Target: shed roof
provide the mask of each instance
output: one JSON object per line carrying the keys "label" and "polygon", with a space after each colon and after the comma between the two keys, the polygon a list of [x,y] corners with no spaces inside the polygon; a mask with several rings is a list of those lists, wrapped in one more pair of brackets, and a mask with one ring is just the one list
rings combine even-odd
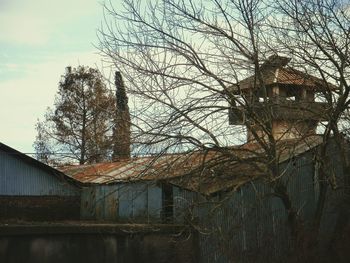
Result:
{"label": "shed roof", "polygon": [[[172,154],[149,157],[140,157],[122,160],[115,162],[103,163],[65,167],[60,170],[81,183],[96,184],[106,184],[158,180],[166,180],[171,183],[193,191],[197,191],[207,195],[211,194],[226,188],[239,186],[251,180],[266,174],[265,166],[263,164],[264,156],[264,151],[256,144],[249,143],[240,146],[204,151],[196,151],[179,154]],[[280,143],[278,147],[279,151],[279,162],[283,162],[316,146],[321,143],[322,138],[318,136],[314,136],[297,143],[296,140],[286,140]]]}
{"label": "shed roof", "polygon": [[75,183],[75,181],[64,173],[31,157],[21,152],[16,150],[13,148],[7,145],[0,142],[0,152],[2,151],[3,152],[30,165],[37,167],[58,178],[58,179],[67,180],[71,182],[71,183]]}

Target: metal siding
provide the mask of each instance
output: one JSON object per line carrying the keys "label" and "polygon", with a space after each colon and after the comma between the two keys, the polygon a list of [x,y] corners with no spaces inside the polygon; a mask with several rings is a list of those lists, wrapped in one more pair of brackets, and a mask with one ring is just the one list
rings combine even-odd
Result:
{"label": "metal siding", "polygon": [[199,226],[200,232],[199,236],[200,262],[217,262],[217,256],[218,246],[216,237],[217,237],[215,226],[216,226],[215,220],[210,212],[213,205],[210,201],[209,203],[204,203],[200,205],[200,207],[198,211],[201,216],[199,218]]}
{"label": "metal siding", "polygon": [[273,232],[272,221],[271,204],[270,200],[271,196],[271,188],[266,185],[267,184],[257,182],[254,186],[257,190],[257,243],[258,249],[262,258],[266,257],[271,256],[273,249]]}
{"label": "metal siding", "polygon": [[216,209],[215,213],[211,213],[216,204],[215,199],[211,198],[209,201],[205,201],[200,194],[196,193],[175,186],[173,187],[174,221],[176,223],[188,223],[188,220],[192,220],[193,225],[199,228],[200,232],[198,237],[199,241],[199,251],[200,257],[199,262],[220,262],[219,243],[217,238],[217,228],[215,228],[217,218]]}
{"label": "metal siding", "polygon": [[[341,156],[340,151],[337,146],[335,142],[330,144],[327,150],[327,152],[328,158],[330,162],[329,165],[329,175],[335,187],[343,186],[345,177],[344,175],[342,163],[343,162]],[[342,149],[345,151],[349,154],[349,149]],[[347,157],[350,158],[350,156]]]}
{"label": "metal siding", "polygon": [[133,211],[132,204],[133,206],[132,197],[133,199],[132,189],[133,185],[131,184],[121,184],[119,190],[118,194],[119,204],[118,212],[120,220],[128,220],[132,219]]}
{"label": "metal siding", "polygon": [[84,188],[82,192],[81,203],[81,214],[83,219],[91,219],[109,221],[117,221],[158,222],[160,221],[162,205],[162,193],[160,187],[153,184],[145,183],[122,183],[124,184],[102,185],[97,185]]}
{"label": "metal siding", "polygon": [[275,258],[278,258],[286,254],[286,248],[288,248],[289,232],[289,230],[287,226],[287,214],[285,209],[282,203],[280,198],[276,197],[272,197],[270,200],[271,207],[272,223],[271,221],[273,232],[273,243],[274,241],[273,253]]}
{"label": "metal siding", "polygon": [[252,252],[256,251],[258,242],[257,239],[257,204],[258,206],[257,199],[256,190],[252,186],[252,184],[248,184],[241,188],[242,198],[242,213],[243,229],[245,233],[244,239],[245,243],[244,248],[247,254],[251,254]]}
{"label": "metal siding", "polygon": [[314,175],[314,169],[315,164],[313,156],[311,153],[308,153],[298,160],[300,160],[300,172],[298,173],[297,180],[299,180],[299,184],[301,187],[301,200],[303,200],[302,207],[302,215],[305,222],[310,222],[313,216],[316,209],[316,199]]}
{"label": "metal siding", "polygon": [[315,209],[315,205],[314,176],[314,166],[313,157],[311,153],[305,153],[297,158],[290,160],[287,164],[287,161],[284,165],[286,170],[285,180],[287,187],[287,191],[292,201],[293,206],[303,218],[307,221],[311,219],[313,215]]}
{"label": "metal siding", "polygon": [[100,220],[104,220],[105,218],[105,191],[104,186],[95,186],[95,191],[96,195],[95,202],[95,213],[96,218]]}
{"label": "metal siding", "polygon": [[118,195],[118,191],[119,185],[106,185],[102,188],[104,188],[104,195],[105,197],[103,201],[104,203],[104,219],[108,221],[113,221],[117,220],[118,216],[118,208],[119,204]]}
{"label": "metal siding", "polygon": [[258,182],[245,185],[235,192],[230,193],[220,199],[213,200],[197,210],[200,217],[200,230],[207,233],[199,235],[200,245],[200,252],[201,258],[200,262],[230,262],[234,260],[236,262],[258,262],[262,262],[266,259],[263,255],[270,258],[276,258],[285,255],[288,245],[289,232],[286,224],[287,220],[287,215],[280,199],[271,196],[271,189],[262,182]]}
{"label": "metal siding", "polygon": [[196,198],[199,194],[174,186],[173,187],[173,206],[174,222],[179,223],[185,223],[191,216],[193,214],[194,204],[198,203],[196,199],[198,198]]}
{"label": "metal siding", "polygon": [[[345,180],[349,180],[344,173],[343,168],[341,156],[337,145],[334,141],[328,145],[327,152],[327,159],[322,161],[326,161],[328,166],[328,171],[329,183],[333,184],[329,186],[326,195],[326,201],[322,218],[321,223],[320,234],[320,238],[321,247],[325,248],[329,248],[329,243],[326,242],[327,240],[334,239],[334,233],[338,220],[343,220],[344,216],[342,213],[349,211],[349,206],[348,208],[349,200],[348,187]],[[349,149],[344,149],[347,150],[348,155],[349,153]]]}
{"label": "metal siding", "polygon": [[[228,195],[212,200],[206,204],[202,204],[197,210],[197,214],[200,215],[200,228],[202,232],[207,233],[199,235],[201,262],[230,262],[234,260],[236,262],[250,262],[252,260],[265,262],[265,256],[272,257],[275,248],[271,245],[274,238],[273,223],[271,212],[271,207],[274,206],[274,221],[275,227],[279,227],[282,232],[286,233],[287,229],[285,226],[286,215],[284,209],[281,210],[280,203],[274,204],[271,199],[271,189],[260,182],[244,186],[236,192],[228,193]],[[279,238],[287,236],[282,234]]]}
{"label": "metal siding", "polygon": [[[230,193],[230,197],[227,202],[227,206],[224,217],[220,220],[225,220],[225,230],[227,234],[227,241],[228,239],[227,245],[230,249],[231,253],[227,255],[230,258],[236,258],[240,259],[242,256],[241,252],[243,251],[243,228],[244,222],[242,219],[242,202],[240,192]],[[226,250],[230,250],[227,247]]]}
{"label": "metal siding", "polygon": [[[338,190],[339,191],[333,191],[329,189],[326,195],[326,201],[323,214],[322,216],[320,230],[320,234],[319,232],[320,237],[319,239],[323,247],[327,246],[327,240],[334,239],[334,232],[336,225],[338,219],[340,206],[339,206],[341,198],[342,198],[342,192]],[[347,199],[346,203],[350,202]]]}
{"label": "metal siding", "polygon": [[179,223],[183,223],[184,220],[183,211],[184,213],[183,209],[184,203],[188,201],[184,199],[182,195],[183,195],[183,190],[179,188],[175,187],[173,187],[173,193],[174,217],[174,222]]}
{"label": "metal siding", "polygon": [[[228,199],[226,195],[222,198],[216,198],[206,205],[202,205],[202,211],[200,212],[202,215],[200,219],[202,229],[205,229],[206,235],[200,235],[200,248],[201,262],[229,262],[233,259],[238,262],[242,256],[242,251],[244,236],[242,214],[242,199],[239,192],[234,194],[230,193]],[[206,211],[206,214],[203,210],[203,207]]]}
{"label": "metal siding", "polygon": [[224,202],[224,203],[218,210],[214,217],[215,223],[214,231],[215,235],[214,240],[213,239],[215,246],[212,248],[215,249],[214,259],[220,262],[226,262],[233,258],[240,258],[234,249],[233,240],[235,237],[239,240],[241,239],[237,237],[241,234],[237,230],[237,224],[241,225],[241,222],[236,220],[240,218],[237,215],[238,210],[233,209],[235,203],[228,202]]}
{"label": "metal siding", "polygon": [[154,184],[149,184],[148,187],[148,193],[147,197],[148,205],[148,221],[151,222],[158,222],[161,220],[162,202],[162,189],[158,186]]}
{"label": "metal siding", "polygon": [[93,187],[85,187],[82,189],[81,200],[81,218],[84,219],[91,220],[96,219],[96,210],[95,212],[96,197],[95,188]]}
{"label": "metal siding", "polygon": [[34,196],[45,195],[74,196],[80,195],[78,189],[66,182],[55,177],[55,175],[27,163],[4,152],[0,151],[0,195],[30,195]]}
{"label": "metal siding", "polygon": [[[199,239],[200,262],[265,262],[268,257],[272,261],[278,261],[286,256],[290,247],[290,231],[288,227],[288,216],[281,199],[273,195],[273,190],[264,180],[259,180],[247,184],[234,192],[218,195],[205,202],[201,195],[178,187],[173,186],[174,222],[179,223],[187,223],[190,219],[192,224],[200,229]],[[284,172],[283,179],[293,205],[298,211],[301,217],[306,221],[310,220],[315,210],[317,194],[315,190],[314,173],[314,152],[309,151],[281,164],[280,169]],[[119,212],[126,219],[131,219],[136,212],[145,209],[144,203],[141,199],[134,202],[135,198],[140,191],[140,185],[134,184],[123,184],[124,194],[119,194],[120,201]],[[334,191],[330,190],[327,195],[325,211],[321,224],[320,239],[328,239],[334,228],[337,217],[337,204],[344,194],[342,191]],[[160,218],[162,206],[162,193],[161,188],[153,184],[149,184],[147,190],[147,196],[139,195],[147,200],[148,217],[155,215],[156,218]],[[332,153],[331,158],[332,170],[342,175],[342,172],[337,165],[339,161],[339,155]]]}
{"label": "metal siding", "polygon": [[132,198],[133,206],[132,204],[133,214],[133,219],[139,221],[144,222],[149,219],[148,218],[148,200],[147,196],[148,186],[146,183],[137,183],[133,184]]}
{"label": "metal siding", "polygon": [[348,187],[345,180],[349,180],[346,176],[343,171],[342,159],[337,146],[335,142],[334,142],[328,146],[327,152],[328,172],[327,177],[328,175],[330,185],[329,185],[326,196],[326,201],[321,221],[320,241],[323,248],[328,247],[326,240],[334,239],[334,232],[336,229],[336,224],[344,218],[344,212],[348,214],[349,209],[348,205],[349,201]]}

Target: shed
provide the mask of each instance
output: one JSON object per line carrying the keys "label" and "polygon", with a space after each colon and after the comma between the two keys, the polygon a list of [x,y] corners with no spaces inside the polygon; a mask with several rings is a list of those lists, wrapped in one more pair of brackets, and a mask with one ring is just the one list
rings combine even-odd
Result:
{"label": "shed", "polygon": [[0,142],[0,220],[42,220],[47,221],[51,220],[74,219],[79,219],[80,201],[80,189],[71,179],[61,172],[22,153]]}
{"label": "shed", "polygon": [[[118,161],[84,165],[69,166],[60,170],[83,185],[81,200],[81,218],[99,221],[132,222],[144,223],[167,222],[175,222],[182,223],[192,213],[188,210],[196,203],[202,202],[219,192],[236,188],[265,174],[264,167],[259,167],[255,164],[257,155],[261,150],[257,145],[251,144],[228,148],[232,155],[215,150],[189,152],[185,153],[123,159]],[[320,137],[312,137],[305,143],[291,147],[295,141],[291,142],[285,141],[278,146],[281,152],[281,162],[318,144]],[[242,159],[247,160],[242,163]]]}
{"label": "shed", "polygon": [[73,179],[79,181],[83,187],[81,198],[81,218],[85,220],[104,221],[136,223],[182,223],[186,214],[185,209],[190,206],[190,203],[185,204],[185,200],[184,195],[196,197],[199,196],[195,191],[181,187],[168,180],[178,176],[171,173],[168,165],[183,161],[183,155],[170,155],[158,158],[150,157],[141,157],[121,160],[114,162],[72,166],[63,168],[62,171]]}
{"label": "shed", "polygon": [[[247,144],[228,149],[236,154],[236,157],[245,158],[247,162],[240,163],[235,159],[227,160],[227,153],[223,155],[218,152],[192,152],[180,154],[164,155],[160,157],[142,157],[122,160],[117,162],[78,166],[65,168],[64,172],[84,184],[81,209],[83,219],[87,219],[126,222],[148,223],[161,222],[185,223],[198,230],[199,262],[243,262],[264,262],[268,258],[279,263],[291,250],[291,237],[288,225],[289,216],[281,200],[274,192],[273,185],[266,182],[263,167],[249,165],[249,159],[256,160],[250,154],[259,155],[260,149],[255,144]],[[319,196],[318,165],[317,155],[322,139],[319,135],[301,141],[285,140],[278,145],[281,179],[285,184],[292,203],[307,228],[311,224]],[[333,174],[339,188],[329,190],[319,233],[321,251],[328,246],[334,237],[334,231],[339,231],[337,225],[342,212],[338,209],[344,196],[344,175],[339,163],[339,154],[333,140],[328,146],[327,153],[329,172]]]}

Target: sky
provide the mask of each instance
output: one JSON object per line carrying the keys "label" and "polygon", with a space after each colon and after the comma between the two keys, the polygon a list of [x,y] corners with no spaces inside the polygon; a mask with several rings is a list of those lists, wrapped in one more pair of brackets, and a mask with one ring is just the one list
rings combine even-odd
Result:
{"label": "sky", "polygon": [[0,0],[0,142],[25,153],[30,153],[34,151],[32,146],[36,135],[35,125],[38,118],[43,119],[47,107],[52,107],[60,78],[67,66],[75,67],[79,65],[83,65],[100,68],[102,70],[105,65],[96,47],[98,44],[97,31],[101,26],[103,19],[103,12],[102,1],[93,0]]}

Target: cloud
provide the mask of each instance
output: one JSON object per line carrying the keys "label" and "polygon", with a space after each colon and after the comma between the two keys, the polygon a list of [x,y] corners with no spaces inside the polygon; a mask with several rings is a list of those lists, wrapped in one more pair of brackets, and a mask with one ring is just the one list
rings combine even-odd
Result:
{"label": "cloud", "polygon": [[41,0],[33,0],[29,1],[25,0],[15,0],[12,2],[7,1],[1,6],[0,15],[1,22],[0,25],[0,42],[4,43],[32,45],[44,45],[51,39],[54,34],[60,32],[71,25],[74,27],[74,23],[80,20],[84,20],[88,21],[92,19],[96,19],[102,15],[102,8],[98,1],[94,0],[78,0],[74,1],[68,0],[53,1]]}
{"label": "cloud", "polygon": [[0,25],[0,30],[3,34],[0,34],[0,41],[7,43],[25,44],[34,45],[41,45],[46,44],[49,36],[49,29],[41,19],[33,18],[28,19],[24,18],[20,15],[1,15],[2,22]]}

